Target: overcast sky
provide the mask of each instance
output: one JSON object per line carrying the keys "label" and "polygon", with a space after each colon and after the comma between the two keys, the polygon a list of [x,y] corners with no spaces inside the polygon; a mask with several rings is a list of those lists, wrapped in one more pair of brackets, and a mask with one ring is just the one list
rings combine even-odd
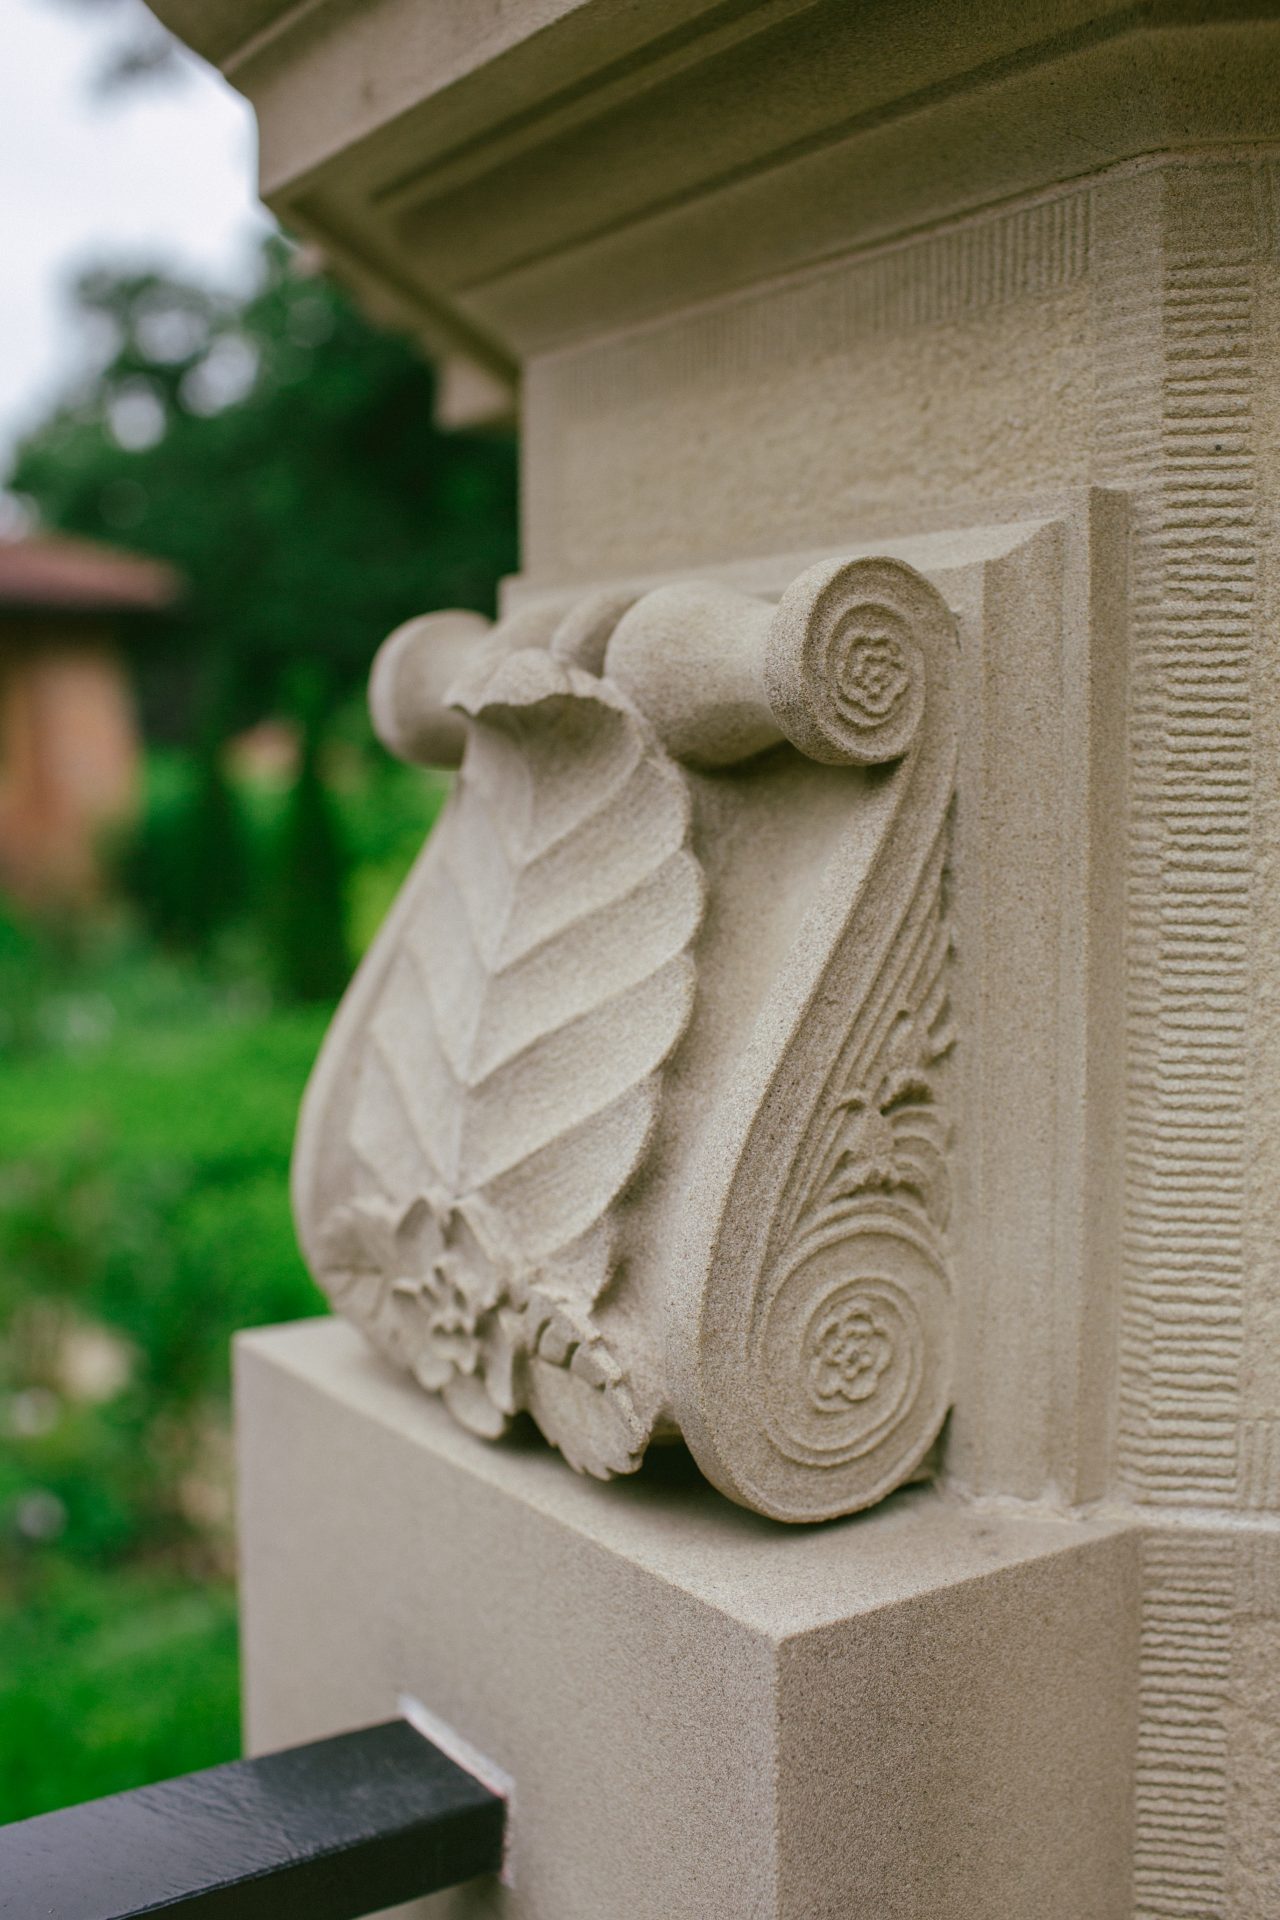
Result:
{"label": "overcast sky", "polygon": [[181,77],[141,83],[100,98],[94,81],[142,9],[138,0],[95,6],[84,0],[0,0],[0,485],[19,434],[33,423],[77,367],[77,335],[69,319],[68,286],[86,264],[163,265],[228,284],[246,279],[253,236],[267,220],[255,195],[255,133],[249,109],[209,68],[185,56]]}

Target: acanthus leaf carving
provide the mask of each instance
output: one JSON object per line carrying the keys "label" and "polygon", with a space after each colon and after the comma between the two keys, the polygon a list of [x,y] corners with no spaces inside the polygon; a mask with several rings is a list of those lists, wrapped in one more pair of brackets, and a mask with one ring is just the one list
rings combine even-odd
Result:
{"label": "acanthus leaf carving", "polygon": [[[955,626],[939,596],[918,576],[890,561],[814,570],[795,583],[779,610],[792,656],[837,683],[829,714],[798,728],[827,754],[838,745],[879,762],[876,815],[851,824],[813,884],[810,912],[773,984],[780,1033],[739,1100],[747,1116],[717,1192],[702,1279],[677,1335],[679,1419],[706,1472],[735,1497],[782,1518],[816,1519],[871,1503],[911,1476],[937,1436],[951,1396],[953,1309],[946,1248],[950,950],[947,853],[955,774]],[[870,676],[861,665],[868,648],[878,664]]]}

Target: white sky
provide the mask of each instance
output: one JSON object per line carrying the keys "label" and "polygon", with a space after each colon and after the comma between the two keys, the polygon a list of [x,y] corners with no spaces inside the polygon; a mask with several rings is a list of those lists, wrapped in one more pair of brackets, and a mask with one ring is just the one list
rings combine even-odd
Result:
{"label": "white sky", "polygon": [[253,236],[268,219],[256,199],[255,129],[248,107],[206,65],[185,59],[182,77],[145,82],[105,98],[95,97],[94,81],[108,53],[142,11],[139,0],[98,8],[57,0],[0,0],[0,486],[18,436],[33,423],[78,367],[77,333],[69,318],[68,287],[86,265],[161,266],[229,285],[245,278]]}

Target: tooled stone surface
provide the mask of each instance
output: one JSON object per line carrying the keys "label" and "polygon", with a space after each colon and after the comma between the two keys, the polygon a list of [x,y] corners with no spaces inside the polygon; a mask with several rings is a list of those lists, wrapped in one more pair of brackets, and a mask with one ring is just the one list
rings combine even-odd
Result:
{"label": "tooled stone surface", "polygon": [[[779,606],[703,586],[583,602],[557,624],[519,616],[481,640],[429,619],[388,642],[377,717],[394,740],[450,737],[431,717],[433,659],[449,665],[439,704],[466,723],[466,756],[450,803],[339,1015],[307,1097],[294,1172],[304,1249],[333,1302],[475,1433],[495,1439],[525,1410],[575,1467],[603,1477],[634,1470],[655,1433],[684,1432],[707,1473],[735,1498],[786,1519],[816,1518],[873,1500],[916,1468],[944,1417],[950,1384],[946,1074],[948,935],[943,878],[955,745],[946,694],[954,630],[933,588],[898,562],[860,562],[803,575]],[[752,883],[753,831],[779,836],[785,887],[758,889],[751,955],[716,922]],[[769,780],[780,797],[757,814]]]}

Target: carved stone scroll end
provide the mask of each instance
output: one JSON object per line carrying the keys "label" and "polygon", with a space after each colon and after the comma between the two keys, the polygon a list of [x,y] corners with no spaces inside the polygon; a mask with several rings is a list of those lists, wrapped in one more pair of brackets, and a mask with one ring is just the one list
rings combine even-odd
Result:
{"label": "carved stone scroll end", "polygon": [[[309,1259],[336,1304],[473,1432],[495,1439],[525,1410],[576,1467],[605,1477],[636,1468],[656,1428],[682,1430],[708,1474],[736,1499],[786,1519],[813,1519],[868,1504],[912,1472],[937,1431],[950,1395],[951,1304],[946,1257],[946,820],[953,780],[952,619],[932,586],[899,561],[857,560],[810,568],[774,604],[710,582],[586,596],[566,613],[533,607],[491,628],[472,614],[431,615],[397,630],[376,660],[369,697],[379,737],[404,759],[462,767],[444,816],[338,1016],[305,1108],[297,1155],[298,1220]],[[731,1033],[698,999],[705,865],[731,879],[724,854],[700,844],[696,793],[703,769],[741,768],[715,802],[750,819],[751,760],[786,743],[814,767],[779,788],[796,817],[770,823],[793,849],[803,915],[771,921],[764,948],[778,959]],[[638,1228],[657,1148],[689,1169],[685,1190],[653,1189],[710,1224],[680,1263],[651,1251],[681,1238]],[[751,831],[731,836],[739,892],[750,885]],[[672,1063],[687,1076],[676,1121],[667,1110]]]}

